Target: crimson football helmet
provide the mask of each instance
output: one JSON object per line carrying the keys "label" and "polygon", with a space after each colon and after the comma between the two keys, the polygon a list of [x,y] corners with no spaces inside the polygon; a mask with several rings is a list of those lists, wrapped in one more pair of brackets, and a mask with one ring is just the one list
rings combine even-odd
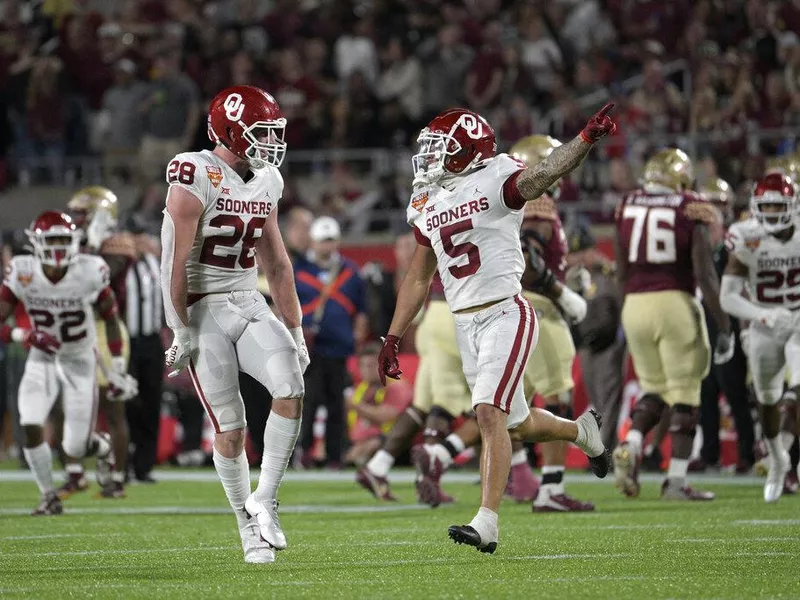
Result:
{"label": "crimson football helmet", "polygon": [[247,160],[251,167],[257,170],[269,166],[278,167],[282,164],[286,151],[284,136],[286,121],[276,100],[264,90],[253,86],[241,85],[227,88],[216,95],[211,102],[208,115],[208,134],[211,141],[222,145],[239,157]]}
{"label": "crimson football helmet", "polygon": [[778,172],[773,172],[766,175],[757,181],[754,187],[750,202],[751,212],[767,232],[777,232],[785,229],[793,225],[795,214],[796,202],[795,187],[792,181],[788,176]]}
{"label": "crimson football helmet", "polygon": [[497,149],[495,132],[486,120],[475,112],[465,109],[458,108],[444,111],[434,118],[420,133],[418,137],[419,151],[411,158],[415,177],[414,183],[432,183],[447,175],[465,174],[476,166],[482,161],[494,157]]}
{"label": "crimson football helmet", "polygon": [[65,267],[79,252],[81,232],[68,215],[57,211],[45,211],[33,221],[29,229],[25,231],[33,247],[34,255],[42,264],[57,267]]}

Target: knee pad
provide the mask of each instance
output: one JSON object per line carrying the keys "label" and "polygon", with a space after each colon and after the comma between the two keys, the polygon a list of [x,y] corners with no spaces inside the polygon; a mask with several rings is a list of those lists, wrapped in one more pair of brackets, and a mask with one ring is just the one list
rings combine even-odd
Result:
{"label": "knee pad", "polygon": [[72,436],[66,435],[62,441],[62,447],[64,452],[71,458],[82,458],[86,456],[88,448],[86,439],[76,439]]}
{"label": "knee pad", "polygon": [[657,423],[660,418],[666,403],[661,397],[655,394],[644,394],[639,400],[634,407],[631,416],[638,412],[643,412],[649,414]]}
{"label": "knee pad", "polygon": [[304,380],[300,378],[294,381],[289,380],[279,383],[275,388],[272,393],[273,398],[277,399],[288,398],[304,398]]}
{"label": "knee pad", "polygon": [[672,408],[669,431],[673,434],[682,434],[690,437],[694,437],[696,430],[698,408],[683,404],[675,404]]}

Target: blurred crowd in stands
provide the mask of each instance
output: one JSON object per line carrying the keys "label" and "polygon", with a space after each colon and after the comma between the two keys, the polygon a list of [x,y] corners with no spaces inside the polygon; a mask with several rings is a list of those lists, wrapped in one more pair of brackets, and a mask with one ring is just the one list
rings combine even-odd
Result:
{"label": "blurred crowd in stands", "polygon": [[737,185],[748,181],[766,157],[780,153],[795,140],[789,128],[800,125],[800,0],[553,0],[546,2],[502,0],[164,0],[2,0],[0,8],[0,186],[50,181],[70,183],[80,172],[85,156],[98,159],[106,185],[124,181],[144,188],[162,177],[162,167],[176,151],[208,147],[203,120],[208,99],[226,85],[246,83],[263,86],[274,94],[288,118],[289,172],[301,177],[313,171],[326,182],[314,197],[303,197],[290,176],[287,202],[304,204],[338,217],[352,233],[401,228],[403,220],[360,221],[353,215],[404,207],[407,197],[406,154],[375,171],[336,157],[295,164],[291,156],[302,150],[375,148],[408,149],[425,121],[446,106],[463,105],[486,114],[505,145],[535,131],[564,139],[576,135],[591,109],[610,98],[616,102],[621,132],[593,157],[562,195],[565,202],[611,194],[633,187],[640,158],[655,146],[679,142],[704,162],[706,176],[718,174]]}

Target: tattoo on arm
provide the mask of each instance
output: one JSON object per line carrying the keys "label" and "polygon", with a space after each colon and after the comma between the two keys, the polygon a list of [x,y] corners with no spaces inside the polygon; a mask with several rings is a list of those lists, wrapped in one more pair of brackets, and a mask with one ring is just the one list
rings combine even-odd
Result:
{"label": "tattoo on arm", "polygon": [[577,168],[592,147],[578,136],[569,142],[553,150],[550,156],[534,166],[524,170],[517,180],[517,186],[520,193],[527,201],[534,200],[546,192],[559,178]]}

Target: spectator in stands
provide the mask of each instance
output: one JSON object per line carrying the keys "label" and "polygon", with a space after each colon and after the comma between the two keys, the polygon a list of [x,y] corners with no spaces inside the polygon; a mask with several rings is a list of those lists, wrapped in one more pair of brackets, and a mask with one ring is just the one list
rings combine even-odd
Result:
{"label": "spectator in stands", "polygon": [[27,92],[27,130],[31,138],[33,154],[30,159],[43,157],[49,173],[51,182],[60,183],[63,177],[66,136],[69,111],[62,75],[63,63],[57,57],[49,56],[36,59],[32,69]]}
{"label": "spectator in stands", "polygon": [[683,97],[676,85],[666,80],[663,74],[663,67],[661,61],[656,58],[652,58],[645,64],[643,74],[643,84],[633,94],[631,98],[632,105],[643,112],[648,117],[650,130],[657,133],[664,133],[680,130],[685,112]]}
{"label": "spectator in stands", "polygon": [[563,62],[563,57],[559,46],[546,29],[539,15],[529,17],[526,22],[520,25],[521,43],[521,56],[522,62],[529,70],[537,87],[544,92],[549,92],[552,88],[555,74],[561,69]]}
{"label": "spectator in stands", "polygon": [[308,209],[301,207],[295,207],[288,212],[284,227],[284,241],[293,264],[300,258],[304,258],[310,247],[310,230],[314,217],[313,213]]}
{"label": "spectator in stands", "polygon": [[174,155],[191,149],[199,122],[201,111],[197,87],[188,77],[180,71],[180,54],[173,49],[161,53],[157,56],[153,66],[153,80],[149,83],[147,92],[138,109],[143,118],[143,136],[140,148],[140,161],[142,173],[142,183],[146,184],[156,180],[163,180],[167,163]]}
{"label": "spectator in stands", "polygon": [[321,110],[320,95],[316,83],[305,74],[299,51],[290,48],[282,51],[279,62],[280,66],[280,76],[272,88],[273,94],[278,102],[285,117],[290,125],[286,128],[285,140],[289,148],[304,148],[309,146],[313,140],[313,132],[321,128],[320,118]]}
{"label": "spectator in stands", "polygon": [[362,147],[372,148],[379,147],[387,142],[381,127],[380,116],[381,106],[380,102],[371,89],[367,80],[363,73],[356,71],[349,76],[348,83],[349,96],[341,96],[332,103],[330,118],[332,122],[331,143],[333,147]]}
{"label": "spectator in stands", "polygon": [[166,183],[153,182],[144,189],[137,198],[135,206],[125,220],[125,227],[129,230],[148,234],[158,239],[160,234],[167,191]]}
{"label": "spectator in stands", "polygon": [[395,419],[409,407],[413,398],[413,388],[406,380],[392,381],[387,387],[381,386],[378,374],[378,357],[381,347],[376,341],[363,346],[358,355],[358,369],[360,380],[346,395],[345,407],[347,414],[349,440],[352,444],[345,455],[345,463],[360,466],[364,465],[381,446],[383,442],[383,436],[390,431]]}
{"label": "spectator in stands", "polygon": [[136,166],[141,138],[142,120],[138,110],[139,103],[144,99],[148,87],[136,78],[136,64],[128,59],[121,59],[115,66],[115,84],[105,92],[102,103],[101,124],[104,171],[106,179],[121,177],[124,181],[130,181],[136,173]]}
{"label": "spectator in stands", "polygon": [[410,54],[410,50],[400,37],[392,37],[382,50],[381,55],[382,70],[376,82],[375,89],[377,97],[384,102],[397,102],[401,107],[406,118],[413,123],[421,118],[423,106],[422,72],[419,60],[414,56]]}
{"label": "spectator in stands", "polygon": [[465,83],[465,96],[470,107],[478,112],[493,108],[499,103],[502,89],[503,75],[503,59],[501,38],[502,28],[499,22],[493,21],[485,26],[483,34],[484,41],[469,70]]}
{"label": "spectator in stands", "polygon": [[432,37],[422,43],[417,51],[422,61],[424,88],[423,98],[425,115],[432,118],[445,107],[459,106],[462,102],[463,94],[463,83],[466,73],[472,62],[474,54],[471,48],[462,42],[462,30],[456,23],[445,23],[443,27]]}
{"label": "spectator in stands", "polygon": [[339,253],[341,234],[340,225],[332,217],[319,217],[313,222],[310,232],[312,247],[307,257],[296,260],[294,264],[297,289],[303,312],[303,325],[312,362],[305,374],[305,396],[303,404],[303,421],[300,436],[304,465],[311,466],[309,453],[314,441],[313,428],[317,409],[323,405],[327,410],[325,454],[330,468],[340,468],[345,431],[344,394],[348,378],[346,362],[366,336],[367,326],[364,283],[359,274],[357,266]]}
{"label": "spectator in stands", "polygon": [[371,38],[372,32],[372,23],[366,18],[361,18],[348,26],[347,32],[339,37],[334,44],[334,63],[336,72],[339,79],[340,90],[346,91],[352,74],[359,71],[370,87],[377,81],[379,69],[378,64],[378,57],[375,45]]}

